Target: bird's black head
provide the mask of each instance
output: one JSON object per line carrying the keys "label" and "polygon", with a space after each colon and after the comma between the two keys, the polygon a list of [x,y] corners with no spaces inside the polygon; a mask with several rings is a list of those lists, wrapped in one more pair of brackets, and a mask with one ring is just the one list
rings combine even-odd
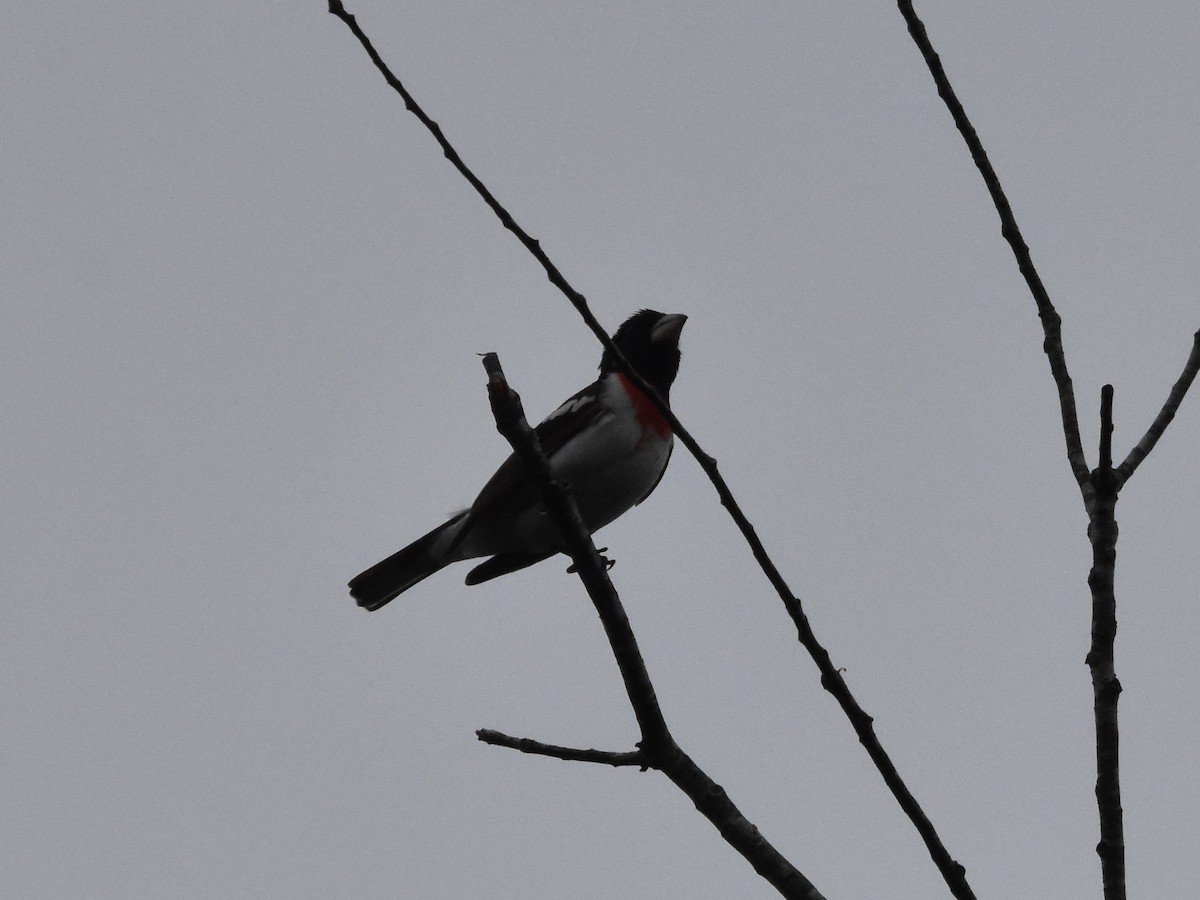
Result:
{"label": "bird's black head", "polygon": [[[680,361],[679,337],[687,316],[680,314],[664,314],[655,310],[643,309],[626,320],[613,335],[613,341],[636,371],[652,385],[665,401],[668,397],[669,389],[677,374]],[[601,374],[617,371],[617,361],[607,349],[600,363]]]}

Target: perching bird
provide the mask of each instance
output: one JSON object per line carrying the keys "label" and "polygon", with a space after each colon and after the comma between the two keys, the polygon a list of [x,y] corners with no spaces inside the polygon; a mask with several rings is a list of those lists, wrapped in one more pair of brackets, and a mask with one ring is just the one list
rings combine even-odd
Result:
{"label": "perching bird", "polygon": [[[672,429],[651,401],[617,367],[615,358],[606,350],[601,359],[599,379],[567,400],[535,428],[555,476],[572,487],[583,522],[593,533],[648,497],[665,473],[673,444]],[[470,558],[491,557],[468,572],[465,584],[472,585],[524,568],[562,550],[555,528],[540,501],[541,489],[514,455],[509,457],[486,484],[472,505],[418,540],[350,580],[348,587],[360,606],[374,611],[446,565]],[[615,333],[612,339],[636,371],[667,401],[680,363],[679,337],[687,316],[644,309],[633,315]]]}

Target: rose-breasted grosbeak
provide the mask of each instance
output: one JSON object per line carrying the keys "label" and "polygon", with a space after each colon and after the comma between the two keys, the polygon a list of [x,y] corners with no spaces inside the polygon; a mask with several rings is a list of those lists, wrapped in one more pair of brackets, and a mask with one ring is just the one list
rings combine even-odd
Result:
{"label": "rose-breasted grosbeak", "polygon": [[[585,526],[593,533],[648,497],[663,476],[674,444],[670,427],[655,406],[616,366],[615,357],[604,351],[597,380],[568,399],[535,428],[554,474],[572,487]],[[351,593],[363,608],[375,611],[423,579],[451,563],[472,558],[491,557],[468,572],[466,584],[473,585],[539,562],[562,550],[556,530],[540,501],[541,487],[531,479],[518,459],[510,455],[483,488],[471,507],[348,582]],[[667,401],[680,362],[679,337],[687,316],[641,309],[621,325],[612,339],[635,370]]]}

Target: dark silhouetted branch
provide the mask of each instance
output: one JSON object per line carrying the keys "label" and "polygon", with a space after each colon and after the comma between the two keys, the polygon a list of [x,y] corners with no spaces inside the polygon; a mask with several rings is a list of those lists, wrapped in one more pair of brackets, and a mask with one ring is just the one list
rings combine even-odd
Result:
{"label": "dark silhouetted branch", "polygon": [[1169,393],[1168,397],[1160,411],[1146,433],[1118,468],[1118,477],[1121,484],[1127,481],[1141,463],[1154,447],[1174,417],[1183,399],[1200,369],[1200,329],[1194,335],[1192,349],[1183,371]]}
{"label": "dark silhouetted branch", "polygon": [[488,393],[498,431],[512,446],[526,468],[544,485],[543,501],[557,525],[576,570],[597,607],[609,636],[644,741],[655,742],[667,735],[667,729],[630,625],[607,573],[607,568],[580,517],[569,488],[555,479],[543,452],[535,431],[528,425],[519,397],[508,385],[496,354],[488,353],[483,355],[483,364],[489,376]]}
{"label": "dark silhouetted branch", "polygon": [[1001,220],[1002,234],[1011,247],[1020,270],[1036,303],[1044,334],[1043,344],[1057,388],[1069,463],[1077,483],[1083,488],[1089,474],[1081,442],[1073,385],[1068,372],[1061,337],[1061,319],[1054,307],[1037,271],[1004,191],[982,144],[955,93],[911,1],[899,0],[898,6],[935,82],[938,91],[968,147],[973,160],[981,174]]}
{"label": "dark silhouetted branch", "polygon": [[1074,394],[1061,339],[1061,321],[1040,279],[1002,187],[983,146],[954,91],[911,0],[898,0],[898,7],[943,99],[981,174],[1001,220],[1003,237],[1007,240],[1034,299],[1044,331],[1044,347],[1057,388],[1069,463],[1089,516],[1089,536],[1093,549],[1093,567],[1088,577],[1093,599],[1092,645],[1087,658],[1093,680],[1097,759],[1096,791],[1102,838],[1097,848],[1100,859],[1106,900],[1125,900],[1123,824],[1119,796],[1116,702],[1120,687],[1114,672],[1113,649],[1116,629],[1114,579],[1116,533],[1115,508],[1118,487],[1111,464],[1111,388],[1106,389],[1102,413],[1108,429],[1102,424],[1102,455],[1107,455],[1108,464],[1091,473],[1088,468],[1081,442]]}
{"label": "dark silhouetted branch", "polygon": [[601,621],[618,666],[641,731],[638,765],[661,771],[686,794],[719,831],[722,837],[751,863],[758,873],[784,896],[801,900],[823,900],[816,888],[758,832],[723,791],[676,743],[665,722],[630,623],[606,569],[578,512],[569,488],[556,480],[533,429],[528,424],[518,395],[507,384],[496,353],[487,353],[483,360],[488,376],[488,393],[497,428],[512,446],[515,454],[544,487],[543,500]]}
{"label": "dark silhouetted branch", "polygon": [[617,767],[633,766],[644,770],[650,767],[644,754],[640,750],[628,751],[604,751],[593,749],[579,749],[545,743],[528,738],[518,738],[490,729],[478,729],[476,735],[479,740],[490,745],[506,747],[530,754],[548,756],[568,761],[577,761],[597,763]]}
{"label": "dark silhouetted branch", "polygon": [[1125,900],[1125,882],[1123,812],[1120,796],[1118,704],[1121,686],[1115,673],[1114,650],[1117,627],[1114,583],[1118,531],[1115,508],[1120,485],[1112,467],[1111,443],[1113,428],[1113,388],[1106,384],[1102,390],[1099,465],[1089,478],[1089,538],[1094,552],[1088,582],[1092,597],[1092,624],[1091,645],[1086,660],[1092,676],[1097,775],[1095,787],[1101,834],[1096,850],[1101,862],[1104,900]]}
{"label": "dark silhouetted branch", "polygon": [[976,132],[955,93],[910,0],[899,0],[898,6],[915,41],[989,191],[1002,223],[1002,234],[1009,244],[1036,303],[1045,334],[1044,347],[1058,391],[1069,463],[1082,494],[1089,519],[1088,535],[1094,554],[1088,581],[1092,596],[1092,642],[1087,658],[1093,684],[1097,771],[1096,791],[1101,837],[1096,849],[1101,862],[1105,900],[1122,900],[1126,897],[1123,819],[1119,778],[1119,737],[1117,707],[1121,686],[1115,673],[1114,648],[1117,627],[1114,582],[1118,529],[1114,511],[1119,491],[1165,431],[1200,368],[1200,330],[1195,334],[1192,351],[1183,371],[1149,430],[1117,469],[1112,468],[1113,387],[1106,384],[1101,395],[1099,465],[1089,472],[1080,439],[1075,400],[1061,340],[1061,322],[1037,273],[1006,196]]}
{"label": "dark silhouetted branch", "polygon": [[874,732],[872,717],[861,709],[828,653],[812,631],[798,598],[790,589],[718,469],[717,461],[705,452],[653,388],[629,364],[588,307],[585,297],[571,286],[542,249],[538,241],[528,235],[467,166],[442,133],[440,127],[428,117],[379,56],[350,13],[346,12],[340,0],[330,0],[329,11],[346,23],[390,86],[400,94],[409,110],[424,124],[442,148],[446,157],[474,187],[506,228],[511,231],[542,266],[551,282],[565,295],[604,347],[612,353],[640,390],[654,402],[680,441],[698,461],[759,564],[782,601],[797,630],[799,640],[817,664],[823,686],[836,699],[895,798],[925,842],[931,856],[957,899],[968,900],[975,897],[966,881],[964,868],[949,854],[934,827],[899,774]]}
{"label": "dark silhouetted branch", "polygon": [[1112,384],[1106,384],[1102,389],[1100,416],[1099,469],[1111,477],[1112,465],[1113,404],[1113,388]]}

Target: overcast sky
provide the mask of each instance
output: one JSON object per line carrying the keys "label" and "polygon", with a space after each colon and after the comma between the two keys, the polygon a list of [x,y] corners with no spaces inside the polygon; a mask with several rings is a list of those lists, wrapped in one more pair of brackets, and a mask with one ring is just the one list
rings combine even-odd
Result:
{"label": "overcast sky", "polygon": [[[472,589],[449,568],[374,615],[355,608],[344,582],[467,504],[507,451],[489,416],[478,352],[496,351],[535,420],[593,377],[601,349],[531,258],[500,226],[321,3],[111,3],[7,3],[0,15],[0,330],[3,616],[0,632],[0,876],[5,896],[95,898],[767,898],[776,895],[661,775],[525,756],[475,741],[480,726],[582,747],[630,749],[637,731],[596,615],[562,558]],[[986,193],[895,7],[887,3],[406,3],[354,0],[349,6],[399,76],[610,328],[643,305],[690,315],[672,405],[724,472],[899,767],[981,898],[1098,898],[1085,515],[1068,467],[1040,326]],[[1090,464],[1094,464],[1100,385],[1114,383],[1118,458],[1142,435],[1181,370],[1200,320],[1199,6],[1071,3],[917,3],[931,36],[1002,178],[1063,324]],[[680,448],[653,499],[599,534],[677,740],[830,900],[948,896],[918,836],[891,799],[695,462]],[[1131,896],[1192,900],[1200,879],[1198,583],[1200,396],[1194,396],[1121,496],[1117,583],[1122,769]]]}

